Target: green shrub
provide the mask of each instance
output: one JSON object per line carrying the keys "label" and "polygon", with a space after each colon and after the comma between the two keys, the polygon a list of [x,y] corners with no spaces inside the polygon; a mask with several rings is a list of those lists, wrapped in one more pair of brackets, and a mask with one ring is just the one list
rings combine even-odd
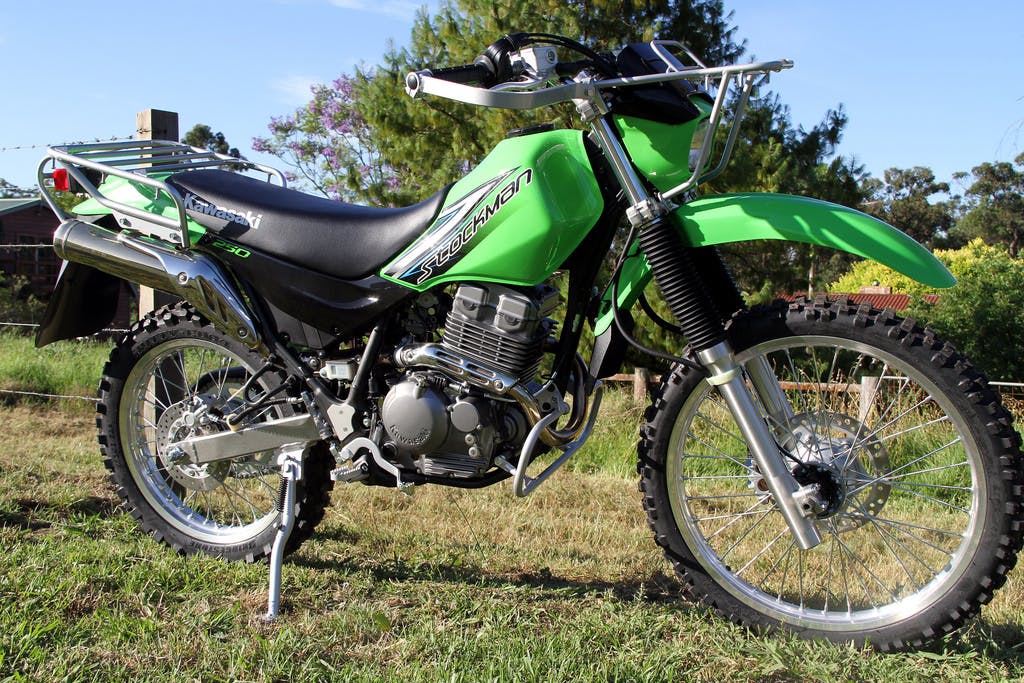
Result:
{"label": "green shrub", "polygon": [[[1024,261],[1012,258],[1002,248],[986,245],[979,239],[958,250],[938,250],[934,253],[958,279],[958,285],[944,290],[927,287],[876,262],[864,261],[858,263],[845,275],[830,285],[829,290],[836,293],[856,293],[860,287],[876,282],[892,288],[893,292],[911,294],[911,305],[904,314],[915,318],[921,323],[932,327],[972,359],[990,378],[1009,381],[1024,380],[1024,357],[1021,353],[1021,343],[1024,338]],[[923,294],[939,294],[938,302],[932,305],[923,299]]]}
{"label": "green shrub", "polygon": [[1024,262],[1002,253],[999,257],[968,264],[957,273],[958,284],[943,293],[936,304],[929,304],[923,300],[915,302],[908,310],[908,314],[933,327],[973,360],[977,366],[993,379],[1012,381],[1024,379],[1024,357],[1021,346],[1024,335]]}

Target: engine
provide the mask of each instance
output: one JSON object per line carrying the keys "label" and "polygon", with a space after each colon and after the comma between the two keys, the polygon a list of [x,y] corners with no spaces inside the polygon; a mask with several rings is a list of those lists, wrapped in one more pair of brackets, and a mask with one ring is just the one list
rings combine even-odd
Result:
{"label": "engine", "polygon": [[443,344],[451,350],[492,369],[504,372],[524,381],[532,379],[540,365],[544,342],[553,330],[555,322],[546,316],[553,313],[559,302],[558,291],[546,285],[537,286],[528,294],[497,285],[463,285],[456,292],[446,323]]}
{"label": "engine", "polygon": [[[390,387],[381,407],[381,416],[387,439],[384,445],[405,465],[414,467],[424,475],[469,478],[481,474],[492,467],[494,457],[506,451],[517,450],[528,432],[526,417],[514,402],[493,397],[454,375],[435,369],[409,369]],[[451,357],[502,373],[524,383],[534,378],[540,366],[545,344],[556,323],[548,317],[559,303],[556,289],[542,285],[521,291],[498,285],[461,285],[454,295],[440,346]]]}

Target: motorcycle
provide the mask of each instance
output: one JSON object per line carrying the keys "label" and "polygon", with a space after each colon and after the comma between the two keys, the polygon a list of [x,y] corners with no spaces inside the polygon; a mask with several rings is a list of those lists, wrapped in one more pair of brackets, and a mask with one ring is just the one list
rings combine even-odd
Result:
{"label": "motorcycle", "polygon": [[[850,208],[803,197],[759,193],[700,195],[694,189],[719,174],[730,158],[753,87],[793,64],[786,60],[708,67],[679,42],[655,40],[604,53],[551,34],[520,33],[503,36],[470,64],[408,73],[407,94],[517,111],[571,102],[581,118],[581,130],[539,125],[512,132],[462,179],[412,207],[376,208],[335,202],[288,188],[281,172],[170,141],[128,141],[52,147],[38,169],[41,188],[60,221],[53,247],[64,263],[36,344],[95,333],[111,320],[121,280],[167,292],[182,301],[145,315],[116,343],[99,384],[98,443],[118,494],[145,531],[178,552],[269,564],[268,619],[280,613],[282,559],[313,535],[336,481],[408,490],[425,484],[478,489],[510,479],[515,496],[528,496],[581,449],[599,415],[603,379],[617,373],[630,346],[672,364],[646,413],[637,448],[641,498],[653,536],[690,595],[740,625],[886,649],[916,647],[959,628],[1002,586],[1022,544],[1024,494],[1019,437],[998,395],[964,355],[910,319],[838,298],[746,307],[717,246],[757,239],[793,240],[838,249],[878,261],[936,288],[956,281],[933,255],[899,230]],[[679,355],[647,347],[635,338],[634,307],[686,343]],[[56,190],[84,191],[90,197],[67,212],[50,194]],[[646,297],[658,291],[675,321],[660,317]],[[587,324],[595,338],[588,361],[579,352]],[[563,296],[550,280],[557,273],[569,273]]]}

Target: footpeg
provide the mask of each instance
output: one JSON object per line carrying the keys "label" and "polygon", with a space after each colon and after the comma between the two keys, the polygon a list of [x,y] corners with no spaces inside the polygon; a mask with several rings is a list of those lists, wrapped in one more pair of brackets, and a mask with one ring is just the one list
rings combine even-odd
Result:
{"label": "footpeg", "polygon": [[339,466],[330,472],[330,477],[332,481],[339,481],[345,483],[353,483],[366,480],[369,476],[369,466],[364,457],[360,457],[359,459],[354,461],[350,460],[339,464]]}

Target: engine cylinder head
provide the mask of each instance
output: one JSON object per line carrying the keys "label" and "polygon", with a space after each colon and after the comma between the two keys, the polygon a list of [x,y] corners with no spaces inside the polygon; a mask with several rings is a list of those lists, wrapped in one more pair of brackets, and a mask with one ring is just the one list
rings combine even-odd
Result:
{"label": "engine cylinder head", "polygon": [[472,360],[524,380],[532,378],[537,372],[543,351],[543,345],[554,323],[547,318],[558,304],[558,293],[553,288],[541,285],[526,293],[502,286],[473,284],[459,286],[446,322],[443,344]]}

